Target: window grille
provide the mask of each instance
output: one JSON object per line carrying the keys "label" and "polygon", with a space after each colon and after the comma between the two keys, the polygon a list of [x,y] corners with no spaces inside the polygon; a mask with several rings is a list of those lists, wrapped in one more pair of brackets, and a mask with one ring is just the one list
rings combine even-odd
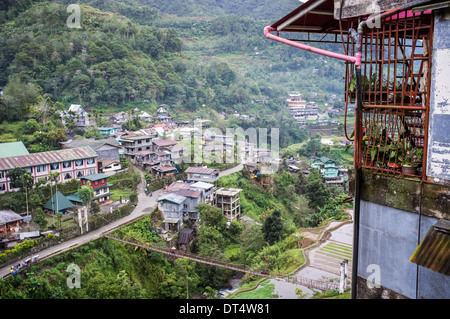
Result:
{"label": "window grille", "polygon": [[[366,169],[394,175],[417,176],[425,176],[423,168],[426,158],[426,146],[428,123],[428,118],[431,65],[431,56],[433,25],[433,15],[429,13],[413,13],[409,11],[398,13],[380,22],[380,27],[366,28],[364,34],[362,42],[362,94],[363,98],[362,123],[363,134],[361,143],[362,165]],[[355,66],[347,62],[346,77],[346,105],[355,104],[356,86]],[[347,48],[350,54],[355,54],[355,45],[348,37]]]}

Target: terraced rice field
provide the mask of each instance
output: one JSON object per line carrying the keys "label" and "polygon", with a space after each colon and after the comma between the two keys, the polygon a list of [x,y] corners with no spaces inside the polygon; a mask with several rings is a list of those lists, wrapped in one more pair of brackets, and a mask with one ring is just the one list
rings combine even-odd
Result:
{"label": "terraced rice field", "polygon": [[352,256],[352,247],[348,245],[333,242],[329,242],[328,244],[321,248],[320,248],[318,252],[324,255],[340,259],[346,259],[351,260]]}

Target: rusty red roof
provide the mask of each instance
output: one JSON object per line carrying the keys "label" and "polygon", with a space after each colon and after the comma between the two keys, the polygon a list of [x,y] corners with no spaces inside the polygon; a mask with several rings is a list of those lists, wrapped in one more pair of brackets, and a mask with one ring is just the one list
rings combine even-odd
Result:
{"label": "rusty red roof", "polygon": [[216,169],[213,169],[200,167],[190,167],[184,171],[187,173],[192,173],[207,174],[211,174],[220,172]]}
{"label": "rusty red roof", "polygon": [[177,169],[171,166],[156,166],[152,168],[154,169],[154,170],[162,172],[167,172],[174,171]]}
{"label": "rusty red roof", "polygon": [[157,140],[153,140],[153,143],[158,146],[161,147],[169,146],[173,146],[173,145],[177,144],[177,142],[173,140],[169,139],[163,140],[164,139],[159,139]]}
{"label": "rusty red roof", "polygon": [[195,190],[183,189],[179,189],[175,191],[172,192],[185,197],[196,198],[200,196],[201,195],[201,191]]}
{"label": "rusty red roof", "polygon": [[44,152],[30,154],[26,155],[14,156],[4,158],[0,158],[0,170],[6,170],[11,169],[17,167],[30,167],[38,165],[48,164],[87,158],[98,157],[97,153],[89,146],[85,146],[87,147],[82,147],[70,149],[66,149]]}
{"label": "rusty red roof", "polygon": [[[298,8],[289,13],[278,21],[272,24],[272,27],[279,31],[290,32],[302,32],[325,33],[339,33],[339,21],[334,18],[334,0],[309,0],[300,5]],[[351,22],[342,18],[343,30],[348,30]]]}

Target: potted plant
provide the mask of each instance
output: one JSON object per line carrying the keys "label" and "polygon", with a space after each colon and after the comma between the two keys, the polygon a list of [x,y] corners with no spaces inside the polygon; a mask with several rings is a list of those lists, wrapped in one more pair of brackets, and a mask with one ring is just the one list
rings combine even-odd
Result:
{"label": "potted plant", "polygon": [[416,148],[412,148],[409,150],[405,150],[405,154],[406,155],[398,157],[401,159],[402,163],[402,172],[407,175],[417,175],[417,169],[420,165],[422,162],[423,150],[421,149]]}
{"label": "potted plant", "polygon": [[[381,102],[383,101],[387,102],[388,98],[387,92],[379,92],[380,90],[385,91],[387,90],[387,85],[383,84],[384,80],[378,78],[376,72],[369,77],[365,76],[366,75],[361,76],[361,83],[363,94],[363,100],[365,103],[369,102],[369,98],[374,103],[377,99]],[[356,76],[350,73],[350,80],[348,88],[349,92],[350,100],[351,103],[354,103],[356,98]],[[368,93],[369,90],[372,93]],[[374,92],[379,91],[376,93]]]}
{"label": "potted plant", "polygon": [[402,164],[399,158],[400,157],[399,153],[399,149],[401,152],[402,148],[401,143],[393,143],[389,146],[388,150],[389,160],[388,165],[387,163],[388,168],[398,171],[402,168]]}

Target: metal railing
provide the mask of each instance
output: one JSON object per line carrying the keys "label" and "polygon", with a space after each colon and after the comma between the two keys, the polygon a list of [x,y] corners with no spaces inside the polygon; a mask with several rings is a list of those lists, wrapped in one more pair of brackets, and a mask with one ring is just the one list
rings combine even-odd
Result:
{"label": "metal railing", "polygon": [[[426,163],[426,156],[431,68],[431,53],[433,33],[433,14],[423,13],[400,12],[382,21],[379,27],[366,28],[362,41],[362,125],[363,135],[359,151],[361,155],[363,167],[369,170],[394,175],[399,175],[415,177],[424,177],[424,167]],[[346,72],[346,101],[347,105],[355,103],[356,91],[355,65],[347,63]],[[355,48],[349,38],[347,49],[350,54],[355,54]]]}

